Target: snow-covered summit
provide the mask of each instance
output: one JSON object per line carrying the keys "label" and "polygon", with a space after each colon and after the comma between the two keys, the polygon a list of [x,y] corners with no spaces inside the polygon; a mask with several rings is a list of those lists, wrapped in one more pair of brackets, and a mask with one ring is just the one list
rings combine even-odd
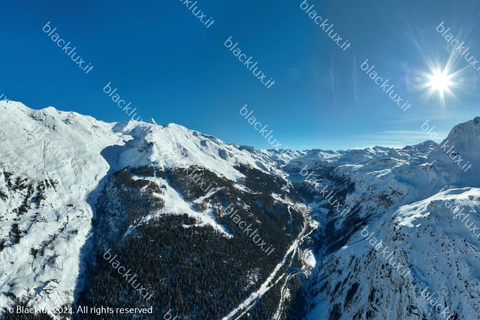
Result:
{"label": "snow-covered summit", "polygon": [[[266,157],[224,142],[211,136],[174,124],[163,126],[145,122],[107,123],[78,113],[59,111],[52,107],[39,110],[30,109],[21,103],[12,101],[0,101],[0,140],[1,145],[0,168],[0,217],[2,224],[0,231],[0,291],[12,293],[22,300],[39,301],[32,306],[55,308],[72,301],[80,266],[80,252],[90,232],[93,213],[92,208],[99,188],[107,173],[127,167],[152,166],[171,169],[195,166],[204,168],[236,183],[244,177],[237,166],[248,166],[269,174],[283,175]],[[0,295],[0,308],[11,306],[13,300],[5,295]],[[41,298],[36,292],[47,285],[50,294]],[[165,207],[178,207],[179,203],[166,203]],[[35,250],[40,250],[43,256],[37,255]],[[166,201],[177,198],[169,197]]]}

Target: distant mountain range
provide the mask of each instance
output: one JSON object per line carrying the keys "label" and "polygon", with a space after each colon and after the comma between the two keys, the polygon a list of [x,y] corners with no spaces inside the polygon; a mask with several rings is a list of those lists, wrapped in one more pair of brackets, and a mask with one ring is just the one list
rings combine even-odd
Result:
{"label": "distant mountain range", "polygon": [[[34,110],[14,101],[0,101],[0,309],[5,319],[159,319],[169,316],[179,319],[472,319],[480,319],[480,118],[457,125],[440,145],[432,141],[402,148],[379,147],[342,151],[256,150],[252,147],[229,144],[211,136],[174,124],[163,126],[147,122],[107,123],[73,112],[65,112],[50,108]],[[46,312],[26,315],[28,310]]]}

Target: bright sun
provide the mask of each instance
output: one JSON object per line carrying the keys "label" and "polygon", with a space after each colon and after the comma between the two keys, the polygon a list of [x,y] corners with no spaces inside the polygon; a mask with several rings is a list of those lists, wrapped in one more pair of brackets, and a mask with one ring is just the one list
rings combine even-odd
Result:
{"label": "bright sun", "polygon": [[419,91],[423,92],[419,101],[426,104],[431,99],[435,100],[436,104],[429,104],[432,106],[438,105],[442,110],[446,111],[446,102],[451,100],[460,101],[456,95],[463,92],[468,93],[473,93],[476,88],[477,80],[476,72],[469,66],[458,66],[459,62],[459,58],[453,52],[448,60],[444,63],[430,59],[425,56],[425,61],[426,65],[421,69],[409,69],[406,74],[406,78],[407,90],[415,92]]}
{"label": "bright sun", "polygon": [[427,85],[432,91],[436,91],[437,92],[442,96],[447,92],[448,94],[451,90],[450,89],[453,85],[452,79],[452,75],[448,75],[446,71],[442,71],[436,70],[430,75],[429,74],[427,78],[428,80]]}

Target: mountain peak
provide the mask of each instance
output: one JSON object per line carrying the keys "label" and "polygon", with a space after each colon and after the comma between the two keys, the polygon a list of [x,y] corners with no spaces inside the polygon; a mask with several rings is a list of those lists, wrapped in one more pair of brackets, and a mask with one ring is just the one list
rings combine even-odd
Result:
{"label": "mountain peak", "polygon": [[453,128],[445,140],[453,143],[458,144],[459,147],[463,147],[464,151],[467,153],[478,150],[480,146],[480,117],[475,117],[474,119],[457,125]]}

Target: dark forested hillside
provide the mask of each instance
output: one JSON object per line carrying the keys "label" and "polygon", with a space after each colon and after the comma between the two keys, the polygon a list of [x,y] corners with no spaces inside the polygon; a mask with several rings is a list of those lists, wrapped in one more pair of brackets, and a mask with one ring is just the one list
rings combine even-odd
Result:
{"label": "dark forested hillside", "polygon": [[[294,192],[284,180],[248,167],[237,168],[245,174],[245,178],[237,184],[200,167],[167,170],[151,167],[126,168],[111,175],[96,205],[96,214],[93,226],[93,251],[84,250],[88,263],[85,287],[79,294],[75,305],[123,307],[127,306],[144,307],[153,306],[153,315],[138,315],[138,318],[159,318],[168,312],[181,318],[198,319],[220,319],[233,309],[266,279],[273,269],[282,259],[288,247],[300,232],[302,220],[301,214],[273,197],[272,192],[284,199],[292,200]],[[154,214],[164,207],[162,197],[168,188],[173,188],[199,212],[210,208],[214,218],[228,230],[229,237],[210,226],[198,226],[195,219],[182,212],[169,212]],[[254,226],[265,245],[275,249],[268,254],[227,215],[229,206],[234,209],[245,223]],[[267,318],[273,314],[279,299],[269,299],[267,295],[251,312],[252,318],[257,319]],[[126,270],[131,269],[144,290],[140,292],[119,273],[107,258],[114,257]],[[77,315],[77,319],[94,319],[94,315]],[[117,319],[127,319],[125,315],[117,315]],[[271,290],[272,298],[280,293]],[[152,292],[151,296],[140,293]]]}

